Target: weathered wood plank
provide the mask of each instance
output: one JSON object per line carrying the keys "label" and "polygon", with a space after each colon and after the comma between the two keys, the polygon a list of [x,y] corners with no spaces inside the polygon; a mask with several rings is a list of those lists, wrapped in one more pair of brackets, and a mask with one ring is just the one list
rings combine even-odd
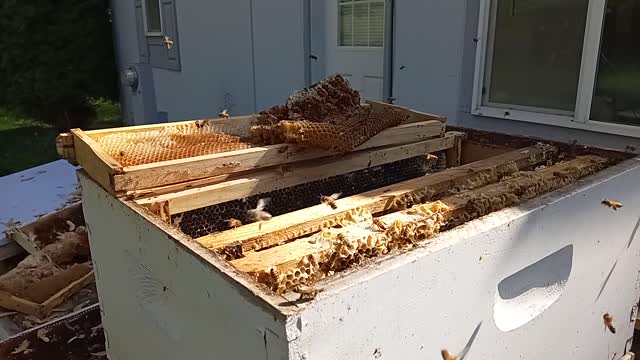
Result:
{"label": "weathered wood plank", "polygon": [[[233,179],[220,183],[157,196],[143,199],[136,200],[137,204],[158,209],[167,208],[170,213],[174,214],[211,205],[246,197],[255,194],[267,192],[350,172],[429,153],[444,150],[454,145],[455,139],[459,137],[458,133],[451,133],[439,138],[398,146],[353,152],[342,156],[340,160],[329,159],[311,164],[307,162],[288,166],[286,171],[276,170],[269,170]],[[159,207],[160,202],[167,204]]]}
{"label": "weathered wood plank", "polygon": [[[564,163],[557,164],[535,172],[536,176],[520,176],[507,180],[446,198],[442,200],[449,208],[445,214],[445,219],[466,221],[480,217],[497,210],[523,202],[547,192],[560,188],[568,182],[588,175],[602,168],[610,160],[596,156],[586,155]],[[252,274],[268,270],[276,265],[280,271],[287,271],[298,264],[302,258],[311,255],[318,255],[330,249],[332,244],[322,241],[310,242],[308,238],[301,238],[294,241],[257,252],[253,251],[245,253],[245,257],[232,261],[233,265],[240,270]],[[469,207],[497,197],[505,197],[504,201],[497,202],[480,210],[475,208],[470,211]],[[394,213],[380,217],[382,221],[394,218]]]}
{"label": "weathered wood plank", "polygon": [[208,235],[197,239],[202,245],[211,248],[222,247],[240,240],[246,250],[252,249],[256,243],[260,248],[276,244],[281,241],[289,240],[318,231],[320,226],[327,221],[358,207],[362,207],[374,213],[380,212],[389,207],[389,199],[417,192],[427,189],[435,195],[441,194],[454,187],[462,185],[473,179],[471,187],[484,185],[491,181],[497,181],[497,176],[510,174],[527,167],[545,162],[553,152],[548,148],[532,146],[489,158],[431,175],[394,184],[389,186],[338,200],[338,210],[333,210],[325,205],[318,205],[276,217],[260,226],[256,223],[246,225],[220,233]]}

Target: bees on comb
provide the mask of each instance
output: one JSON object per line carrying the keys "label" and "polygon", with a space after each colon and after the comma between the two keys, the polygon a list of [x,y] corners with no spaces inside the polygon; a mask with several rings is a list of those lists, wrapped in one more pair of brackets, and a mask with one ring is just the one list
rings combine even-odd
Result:
{"label": "bees on comb", "polygon": [[321,199],[321,203],[325,204],[329,206],[334,210],[338,209],[337,208],[337,204],[334,202],[343,194],[341,193],[335,193],[330,196],[325,196],[323,195],[319,198]]}

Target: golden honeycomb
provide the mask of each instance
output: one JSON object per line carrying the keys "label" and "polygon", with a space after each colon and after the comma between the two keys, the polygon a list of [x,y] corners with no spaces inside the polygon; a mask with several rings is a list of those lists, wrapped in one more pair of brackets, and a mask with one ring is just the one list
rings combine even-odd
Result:
{"label": "golden honeycomb", "polygon": [[326,250],[302,258],[297,265],[282,273],[276,268],[266,269],[257,275],[257,280],[266,284],[274,291],[279,294],[292,290],[298,285],[307,285],[338,272],[362,263],[364,260],[389,253],[396,250],[412,246],[417,242],[437,235],[446,221],[444,214],[450,209],[445,204],[439,201],[417,205],[405,211],[391,214],[375,220],[367,210],[360,208],[352,210],[349,215],[341,219],[339,227],[326,229],[310,237],[307,241],[314,243],[323,243],[327,244]]}
{"label": "golden honeycomb", "polygon": [[192,123],[165,127],[159,130],[124,133],[113,133],[100,138],[96,141],[104,151],[123,166],[133,166],[169,160],[181,159],[185,158],[250,148],[252,144],[237,136],[229,135],[214,131],[207,122],[197,122]]}

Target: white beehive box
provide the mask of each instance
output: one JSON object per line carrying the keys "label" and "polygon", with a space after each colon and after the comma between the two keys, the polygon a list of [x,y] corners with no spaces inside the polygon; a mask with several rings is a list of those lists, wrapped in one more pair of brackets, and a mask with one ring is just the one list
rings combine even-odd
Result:
{"label": "white beehive box", "polygon": [[[437,359],[444,348],[455,354],[467,349],[466,359],[620,358],[630,349],[636,307],[640,294],[640,190],[640,160],[621,155],[615,164],[529,200],[469,221],[401,251],[382,255],[312,284],[322,291],[311,301],[300,301],[289,290],[279,295],[260,282],[257,272],[274,267],[286,268],[285,260],[297,259],[311,250],[300,242],[313,231],[299,223],[327,217],[330,211],[317,205],[279,216],[263,224],[249,224],[233,230],[193,239],[168,220],[180,213],[250,195],[252,191],[212,187],[220,184],[208,184],[138,199],[115,196],[83,171],[78,172],[83,191],[83,208],[88,227],[110,359]],[[451,169],[414,180],[435,188],[446,181],[496,166],[496,156],[515,164],[515,170],[543,161],[546,154],[516,157],[536,149],[533,145],[520,150],[525,140],[496,134],[497,145],[455,141],[436,150],[448,150]],[[339,210],[356,205],[375,209],[387,190],[383,187],[339,200]],[[228,261],[210,249],[238,238],[245,251],[245,258]],[[569,178],[574,170],[599,160],[586,157],[584,163],[560,163],[557,171],[538,169],[552,179]],[[268,236],[284,229],[304,232],[285,236],[286,244],[268,242]],[[474,194],[505,192],[487,180]],[[620,200],[625,206],[615,211],[600,203],[604,198]],[[615,335],[605,328],[603,314],[612,314],[616,325]],[[451,195],[443,201],[452,207],[463,198]],[[600,157],[607,152],[593,149]],[[400,191],[391,184],[389,192]],[[460,185],[449,181],[448,187]]]}

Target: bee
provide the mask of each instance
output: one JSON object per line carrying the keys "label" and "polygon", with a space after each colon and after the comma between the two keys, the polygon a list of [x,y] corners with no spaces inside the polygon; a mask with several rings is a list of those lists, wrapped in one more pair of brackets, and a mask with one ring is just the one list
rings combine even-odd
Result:
{"label": "bee", "polygon": [[338,233],[337,236],[338,241],[344,246],[348,246],[351,244],[349,240],[347,238],[343,233]]}
{"label": "bee", "polygon": [[613,317],[610,314],[606,313],[603,316],[604,323],[607,329],[608,328],[614,335],[616,332],[616,330]]}
{"label": "bee", "polygon": [[288,145],[285,145],[279,148],[278,149],[278,153],[285,153],[288,149]]}
{"label": "bee", "polygon": [[125,152],[124,151],[120,151],[119,153],[120,157],[124,157],[125,156]]}
{"label": "bee", "polygon": [[237,259],[244,257],[242,243],[239,241],[237,241],[220,249],[220,254],[223,255],[225,259],[229,261]]}
{"label": "bee", "polygon": [[442,352],[441,353],[443,360],[457,360],[457,357],[451,354],[448,350],[444,349],[440,351]]}
{"label": "bee", "polygon": [[387,227],[385,223],[384,225],[384,222],[378,218],[372,218],[373,222],[379,229],[383,231],[387,230]]}
{"label": "bee", "polygon": [[620,202],[613,200],[607,199],[603,199],[601,203],[602,204],[614,210],[615,212],[616,210],[623,207],[623,204]]}
{"label": "bee", "polygon": [[636,151],[636,147],[632,145],[626,145],[625,147],[625,151],[630,152],[634,152]]}
{"label": "bee", "polygon": [[301,295],[300,296],[298,300],[308,299],[306,300],[313,300],[318,294],[319,293],[323,291],[323,289],[318,289],[311,286],[310,286],[299,284],[292,290],[295,292]]}
{"label": "bee", "polygon": [[[247,210],[247,215],[254,221],[258,221],[262,223],[264,221],[268,221],[272,219],[272,215],[264,210],[264,209],[270,201],[269,197],[265,199],[259,199],[256,208],[254,209]],[[261,228],[261,223],[259,226],[259,231]]]}
{"label": "bee", "polygon": [[270,279],[269,280],[272,287],[277,287],[279,278],[280,276],[280,272],[278,268],[276,267],[272,267],[269,272]]}
{"label": "bee", "polygon": [[337,206],[335,202],[341,195],[343,193],[335,193],[330,196],[321,196],[321,203],[325,204],[329,206],[334,210],[336,210]]}
{"label": "bee", "polygon": [[228,224],[229,228],[235,228],[243,225],[241,221],[237,219],[233,218],[230,218],[226,220],[227,224]]}
{"label": "bee", "polygon": [[282,164],[284,165],[280,165],[277,170],[280,174],[284,176],[287,172],[290,172],[290,166],[287,164]]}
{"label": "bee", "polygon": [[221,118],[227,119],[231,116],[227,113],[229,112],[225,109],[219,113],[218,116]]}
{"label": "bee", "polygon": [[429,161],[433,160],[437,160],[438,158],[438,157],[432,154],[426,154],[425,157],[425,159]]}
{"label": "bee", "polygon": [[197,128],[201,128],[205,126],[206,122],[207,121],[201,120],[197,120],[196,122],[195,120],[195,125]]}

